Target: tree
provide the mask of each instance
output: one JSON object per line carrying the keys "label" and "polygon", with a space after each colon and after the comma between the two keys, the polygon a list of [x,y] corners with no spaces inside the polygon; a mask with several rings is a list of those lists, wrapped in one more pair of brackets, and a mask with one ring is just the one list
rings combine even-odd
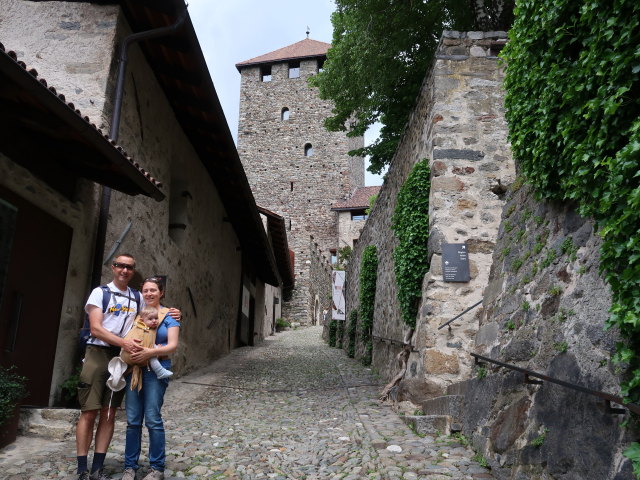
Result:
{"label": "tree", "polygon": [[351,151],[350,155],[370,155],[370,172],[379,173],[391,160],[426,72],[431,63],[439,39],[444,29],[467,30],[505,29],[512,22],[513,0],[336,0],[336,10],[331,17],[334,28],[332,46],[328,52],[323,71],[309,81],[319,88],[320,97],[334,101],[333,115],[325,120],[325,127],[330,131],[347,131],[350,137],[362,136],[369,126],[379,121],[383,124],[378,142],[367,147]]}

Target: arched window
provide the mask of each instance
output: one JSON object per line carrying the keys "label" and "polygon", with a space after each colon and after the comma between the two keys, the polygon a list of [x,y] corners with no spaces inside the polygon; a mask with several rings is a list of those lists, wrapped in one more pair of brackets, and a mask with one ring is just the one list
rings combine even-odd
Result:
{"label": "arched window", "polygon": [[310,143],[306,143],[304,147],[304,152],[305,156],[309,157],[313,155],[313,148],[311,144]]}
{"label": "arched window", "polygon": [[283,107],[281,113],[281,119],[282,121],[286,121],[289,120],[289,110],[287,107]]}

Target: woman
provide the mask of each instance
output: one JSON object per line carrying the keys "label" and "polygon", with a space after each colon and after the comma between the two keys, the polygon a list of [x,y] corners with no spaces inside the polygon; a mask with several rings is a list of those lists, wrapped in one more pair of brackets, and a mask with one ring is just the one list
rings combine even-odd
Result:
{"label": "woman", "polygon": [[[165,434],[161,412],[165,392],[168,385],[168,378],[158,379],[155,373],[145,367],[142,377],[142,389],[130,390],[131,374],[127,377],[126,400],[127,429],[126,434],[125,461],[125,469],[122,480],[134,480],[141,451],[142,423],[143,419],[149,433],[149,459],[152,470],[143,480],[164,480],[165,458]],[[167,355],[174,353],[178,345],[180,323],[166,313],[166,309],[161,306],[160,302],[164,295],[164,284],[160,278],[153,277],[145,280],[142,287],[141,292],[146,305],[158,308],[161,313],[160,318],[164,318],[163,323],[157,328],[156,339],[156,348],[141,348],[131,355],[131,359],[137,363],[148,361],[151,357],[157,357],[164,368],[170,369],[171,362]]]}

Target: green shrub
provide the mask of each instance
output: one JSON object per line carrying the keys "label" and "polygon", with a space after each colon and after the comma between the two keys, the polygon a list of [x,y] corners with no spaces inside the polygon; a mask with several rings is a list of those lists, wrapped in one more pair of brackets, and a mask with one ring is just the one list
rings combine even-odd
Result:
{"label": "green shrub", "polygon": [[514,24],[509,33],[510,40],[501,53],[506,61],[505,104],[514,158],[518,158],[520,170],[534,188],[539,198],[574,202],[582,216],[594,218],[603,241],[600,254],[600,269],[611,288],[613,298],[607,325],[617,327],[627,342],[620,342],[614,361],[629,366],[628,379],[621,389],[630,402],[640,401],[640,230],[640,177],[637,172],[640,159],[640,68],[638,58],[640,3],[634,0],[577,2],[570,0],[535,0],[516,4]]}
{"label": "green shrub", "polygon": [[373,245],[369,245],[364,249],[361,260],[360,281],[360,293],[359,308],[361,331],[361,339],[365,346],[365,356],[363,359],[363,363],[368,366],[371,362],[372,346],[372,334],[374,314],[378,262],[377,255],[377,248]]}
{"label": "green shrub", "polygon": [[328,342],[330,347],[335,347],[336,345],[336,341],[337,327],[338,321],[334,319],[333,319],[329,321],[329,325]]}
{"label": "green shrub", "polygon": [[27,395],[26,386],[27,379],[17,374],[15,367],[4,368],[0,366],[0,427],[13,416],[15,408],[19,401]]}
{"label": "green shrub", "polygon": [[354,309],[349,312],[348,319],[348,324],[347,335],[348,339],[347,352],[348,357],[353,358],[355,357],[356,341],[358,310]]}
{"label": "green shrub", "polygon": [[428,270],[428,252],[427,243],[429,235],[429,218],[428,214],[430,183],[430,173],[428,160],[424,159],[416,163],[412,171],[398,193],[397,204],[392,219],[392,228],[398,240],[398,246],[393,250],[394,268],[398,289],[397,295],[403,321],[411,328],[415,328],[418,304],[422,294],[422,282]]}

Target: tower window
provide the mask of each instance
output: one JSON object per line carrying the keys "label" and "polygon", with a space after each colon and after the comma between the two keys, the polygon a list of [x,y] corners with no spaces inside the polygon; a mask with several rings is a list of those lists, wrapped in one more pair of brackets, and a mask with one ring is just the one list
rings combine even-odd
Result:
{"label": "tower window", "polygon": [[289,62],[288,67],[289,65],[289,78],[298,78],[300,75],[300,63],[299,61],[295,61],[293,62]]}
{"label": "tower window", "polygon": [[283,107],[281,113],[281,119],[282,121],[286,121],[289,120],[289,115],[290,113],[288,108],[287,107]]}
{"label": "tower window", "polygon": [[260,67],[260,73],[261,81],[264,82],[270,82],[272,79],[271,65],[266,65],[268,66],[264,66]]}
{"label": "tower window", "polygon": [[319,59],[317,62],[318,73],[323,72],[324,68],[324,65],[325,59]]}
{"label": "tower window", "polygon": [[304,152],[305,156],[309,157],[313,155],[313,148],[311,144],[310,143],[306,143],[304,147]]}

